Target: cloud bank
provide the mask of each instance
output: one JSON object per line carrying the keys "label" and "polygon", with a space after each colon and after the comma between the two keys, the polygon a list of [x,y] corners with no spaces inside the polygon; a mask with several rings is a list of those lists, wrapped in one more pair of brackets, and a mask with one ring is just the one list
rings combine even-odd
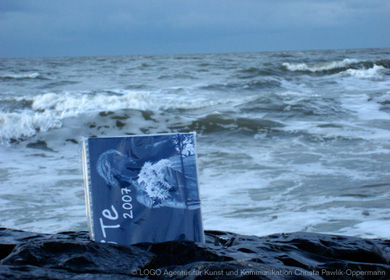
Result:
{"label": "cloud bank", "polygon": [[86,0],[82,1],[70,0],[65,1],[53,0],[24,0],[14,1],[0,0],[0,36],[2,43],[0,47],[0,56],[49,56],[72,55],[135,54],[221,52],[305,49],[384,47],[390,46],[390,37],[387,30],[390,25],[390,3],[385,0],[347,0],[343,1],[323,0],[316,1],[302,0],[278,0],[272,1],[244,0],[198,0],[194,1],[172,0],[131,1],[127,0]]}

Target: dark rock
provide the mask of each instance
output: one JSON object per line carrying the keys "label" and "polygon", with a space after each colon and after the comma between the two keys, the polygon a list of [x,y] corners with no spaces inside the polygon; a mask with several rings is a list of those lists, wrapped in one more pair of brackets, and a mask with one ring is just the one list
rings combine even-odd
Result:
{"label": "dark rock", "polygon": [[67,232],[55,234],[41,234],[0,228],[0,279],[202,279],[390,279],[390,240],[368,239],[311,233],[296,233],[272,235],[263,237],[247,236],[232,233],[215,231],[206,231],[206,244],[197,244],[186,241],[176,241],[153,244],[145,243],[128,246],[91,242],[87,232]]}
{"label": "dark rock", "polygon": [[125,126],[125,123],[124,123],[119,120],[116,121],[116,126],[119,128],[121,128]]}
{"label": "dark rock", "polygon": [[38,140],[38,141],[34,143],[30,143],[26,145],[26,147],[34,149],[38,149],[40,150],[53,152],[55,151],[46,145],[48,144],[44,141]]}
{"label": "dark rock", "polygon": [[74,139],[66,139],[67,142],[72,142],[70,143],[78,144],[78,141]]}

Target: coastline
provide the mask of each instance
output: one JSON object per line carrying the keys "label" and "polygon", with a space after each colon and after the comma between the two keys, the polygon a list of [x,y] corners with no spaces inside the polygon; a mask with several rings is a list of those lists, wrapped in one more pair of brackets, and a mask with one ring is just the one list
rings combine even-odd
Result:
{"label": "coastline", "polygon": [[44,234],[0,228],[0,246],[1,250],[0,278],[11,279],[168,279],[368,279],[385,279],[390,273],[390,241],[381,239],[368,239],[345,236],[301,232],[276,234],[262,237],[243,235],[219,231],[205,231],[206,241],[203,245],[185,241],[172,241],[153,244],[144,243],[128,246],[91,242],[87,232],[66,232],[55,234]]}

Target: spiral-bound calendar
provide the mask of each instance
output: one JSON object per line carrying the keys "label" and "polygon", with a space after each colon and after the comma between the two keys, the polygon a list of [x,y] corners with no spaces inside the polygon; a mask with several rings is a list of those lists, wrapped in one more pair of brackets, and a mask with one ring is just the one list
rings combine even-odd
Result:
{"label": "spiral-bound calendar", "polygon": [[174,134],[142,135],[132,136],[87,138],[83,139],[82,151],[87,213],[91,237],[94,241],[124,244],[133,244],[143,242],[161,242],[175,240],[186,240],[203,243],[204,239],[199,196],[195,142],[195,133],[176,133]]}

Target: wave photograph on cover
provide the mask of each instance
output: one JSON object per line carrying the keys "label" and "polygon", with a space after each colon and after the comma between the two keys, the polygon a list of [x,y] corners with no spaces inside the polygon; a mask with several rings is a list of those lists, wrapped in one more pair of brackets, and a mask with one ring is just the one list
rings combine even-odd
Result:
{"label": "wave photograph on cover", "polygon": [[[104,152],[100,155],[96,164],[96,168],[100,176],[105,180],[108,187],[133,185],[137,192],[137,199],[140,203],[149,208],[158,208],[164,206],[176,208],[189,208],[188,201],[192,201],[199,203],[196,168],[194,141],[192,134],[184,135],[177,134],[172,136],[167,135],[166,140],[161,140],[145,146],[143,148],[144,157],[149,158],[151,154],[155,154],[158,150],[161,156],[165,154],[170,149],[178,153],[167,158],[163,158],[155,162],[142,160],[139,160],[139,155],[135,156],[138,160],[133,160],[131,156],[125,155],[115,149],[110,149]],[[185,185],[187,198],[185,202],[182,196],[179,192],[179,180],[184,182],[180,182]],[[159,138],[152,135],[151,138]],[[124,151],[128,154],[132,151]],[[141,148],[137,147],[138,153]],[[198,204],[193,206],[199,208]],[[174,149],[171,148],[174,143]],[[173,195],[177,196],[175,199]]]}

